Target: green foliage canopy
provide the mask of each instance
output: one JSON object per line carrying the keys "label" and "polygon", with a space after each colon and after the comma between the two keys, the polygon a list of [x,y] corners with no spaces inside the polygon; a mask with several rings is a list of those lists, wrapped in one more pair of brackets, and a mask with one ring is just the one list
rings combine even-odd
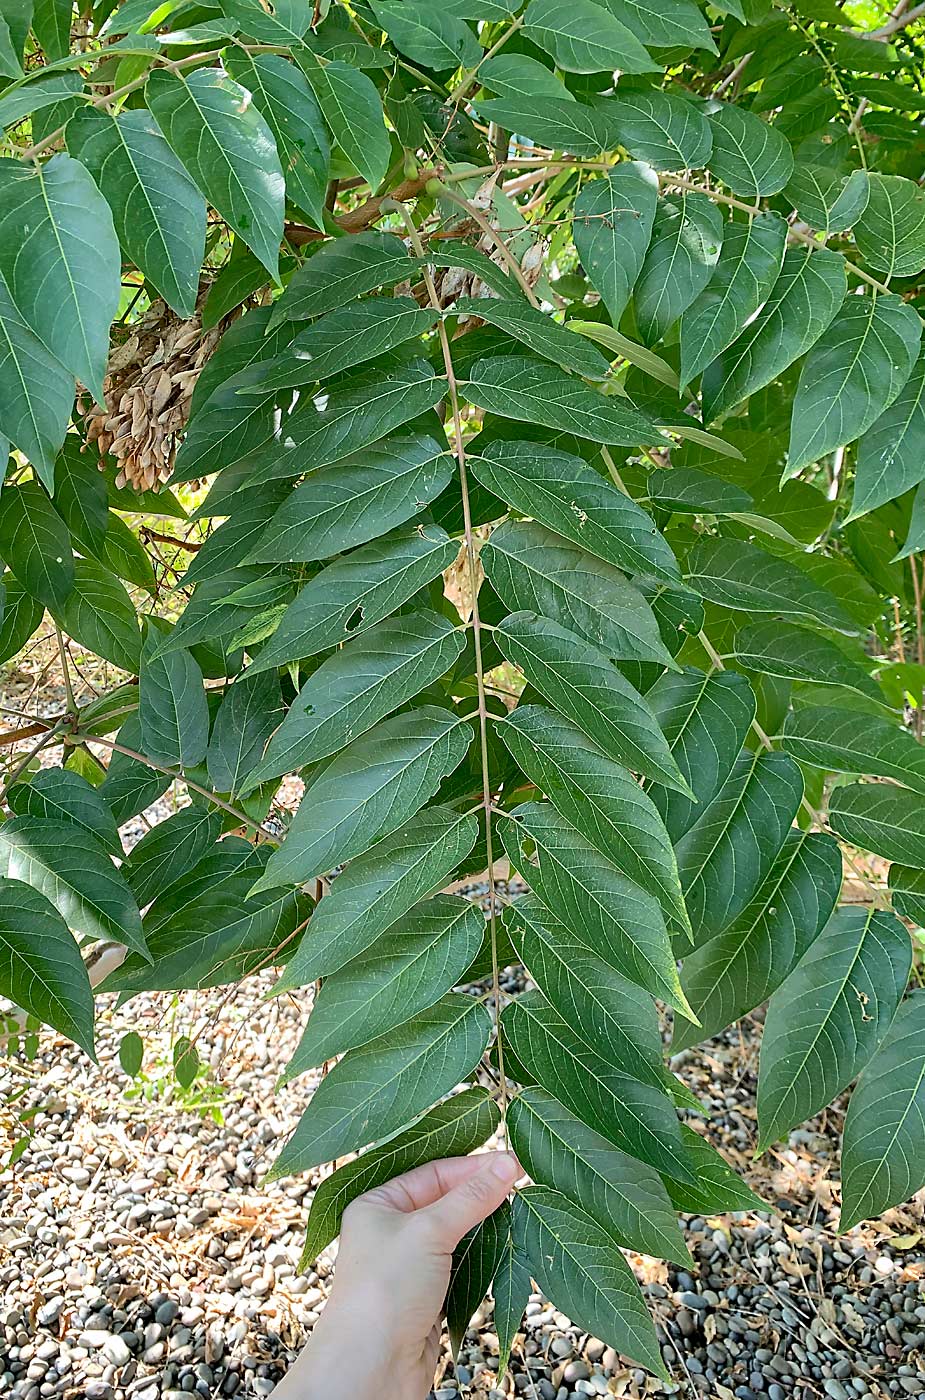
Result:
{"label": "green foliage canopy", "polygon": [[[0,436],[9,462],[0,496],[0,659],[12,660],[50,624],[70,683],[67,642],[117,669],[115,687],[36,726],[34,751],[9,744],[0,845],[0,992],[93,1053],[93,995],[80,947],[103,938],[128,950],[105,991],[211,988],[276,965],[280,990],[322,981],[288,1079],[337,1058],[272,1170],[278,1176],[362,1152],[322,1184],[309,1217],[306,1260],[332,1240],[349,1199],[398,1170],[483,1143],[501,1123],[533,1182],[460,1249],[449,1304],[455,1342],[489,1284],[505,1354],[534,1280],[576,1321],[658,1372],[658,1340],[621,1246],[686,1259],[675,1212],[747,1208],[757,1200],[688,1122],[692,1095],[666,1067],[656,1003],[672,1009],[677,1050],[768,1004],[757,1095],[762,1149],[859,1080],[845,1121],[843,1227],[901,1202],[925,1184],[923,994],[907,997],[913,930],[925,921],[924,635],[925,456],[923,32],[901,15],[866,31],[828,2],[591,0],[275,0],[128,0],[73,16],[70,0],[49,0],[34,14],[0,0]],[[177,782],[192,800],[126,854],[118,829]],[[500,966],[520,962],[534,986],[503,998]],[[843,862],[860,870],[866,908],[842,897]],[[279,780],[297,773],[305,790],[294,813],[278,801]],[[487,912],[457,892],[488,869]]]}

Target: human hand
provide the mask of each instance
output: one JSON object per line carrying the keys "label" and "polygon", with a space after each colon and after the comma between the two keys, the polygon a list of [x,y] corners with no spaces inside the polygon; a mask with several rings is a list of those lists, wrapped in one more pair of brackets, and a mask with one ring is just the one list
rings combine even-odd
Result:
{"label": "human hand", "polygon": [[349,1375],[351,1393],[388,1400],[423,1400],[432,1384],[439,1351],[442,1311],[450,1276],[452,1253],[462,1236],[500,1206],[522,1172],[515,1158],[508,1152],[491,1152],[475,1156],[451,1158],[425,1164],[355,1199],[344,1213],[333,1291],[308,1345],[275,1393],[282,1400],[326,1400],[340,1392]]}

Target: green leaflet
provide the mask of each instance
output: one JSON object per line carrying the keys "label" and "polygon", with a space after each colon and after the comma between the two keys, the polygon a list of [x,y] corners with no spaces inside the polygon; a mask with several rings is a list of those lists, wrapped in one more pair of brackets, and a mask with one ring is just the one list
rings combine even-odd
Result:
{"label": "green leaflet", "polygon": [[252,872],[260,869],[266,864],[267,850],[265,846],[255,847],[243,838],[236,836],[224,836],[179,883],[162,892],[145,913],[144,926],[149,937],[156,937],[180,915],[185,921],[189,909],[210,892],[217,891],[220,898],[224,897],[224,883],[243,872]]}
{"label": "green leaflet", "polygon": [[609,758],[570,721],[543,707],[520,703],[497,728],[521,771],[544,791],[565,819],[625,875],[660,900],[666,917],[687,928],[689,922],[681,890],[674,851],[658,811],[646,793],[623,767]]}
{"label": "green leaflet", "polygon": [[769,1004],[761,1050],[758,1088],[759,1152],[820,1109],[844,1089],[867,1064],[890,1025],[906,985],[911,963],[911,945],[907,932],[895,916],[878,910],[842,905]]}
{"label": "green leaflet", "polygon": [[679,580],[680,570],[670,549],[655,528],[649,515],[579,458],[542,443],[518,441],[498,441],[489,444],[470,462],[474,476],[502,499],[601,560],[629,573],[660,578],[672,583]]}
{"label": "green leaflet", "polygon": [[664,1089],[666,1083],[656,1009],[648,998],[639,996],[638,989],[588,946],[576,938],[534,895],[522,895],[504,912],[504,925],[515,953],[550,1004],[568,1024],[581,1026],[580,1037],[614,1068],[656,1088]]}
{"label": "green leaflet", "polygon": [[0,553],[19,582],[39,601],[52,608],[65,602],[74,588],[75,569],[69,532],[56,511],[44,487],[34,481],[4,487],[0,492]]}
{"label": "green leaflet", "polygon": [[486,1047],[492,1029],[488,1009],[466,996],[452,993],[399,1028],[347,1054],[315,1089],[310,1104],[271,1168],[270,1180],[304,1171],[390,1135],[472,1073]]}
{"label": "green leaflet", "polygon": [[230,256],[209,289],[202,311],[202,324],[205,329],[212,329],[228,314],[268,284],[268,274],[263,265],[242,240],[235,238]]}
{"label": "green leaflet", "polygon": [[[208,359],[196,381],[191,401],[190,416],[191,422],[212,396],[224,383],[252,365],[281,353],[291,341],[295,328],[286,325],[269,330],[271,307],[254,307],[246,315],[233,320],[224,332],[212,356]],[[213,287],[219,284],[226,271],[237,263],[252,260],[252,255],[245,249],[243,257],[236,257],[234,252]],[[235,240],[232,250],[245,248],[243,244]]]}
{"label": "green leaflet", "polygon": [[702,514],[740,514],[754,508],[754,501],[746,492],[734,483],[692,467],[674,467],[652,471],[647,479],[647,493],[650,501],[679,513]]}
{"label": "green leaflet", "polygon": [[95,555],[102,564],[118,577],[143,588],[152,596],[156,591],[156,579],[153,565],[140,539],[118,516],[111,512],[108,517],[106,534]]}
{"label": "green leaflet", "polygon": [[854,238],[866,264],[876,271],[892,276],[906,277],[925,269],[925,195],[915,182],[902,176],[876,173],[869,176],[869,198],[854,227]]}
{"label": "green leaflet", "polygon": [[710,1037],[762,1004],[779,987],[829,919],[839,894],[842,876],[840,849],[832,838],[824,834],[790,831],[767,879],[746,909],[722,932],[685,956],[682,971],[682,987],[701,1024],[697,1027],[676,1017],[672,1044],[675,1052]]}
{"label": "green leaflet", "polygon": [[606,178],[587,182],[575,200],[573,230],[575,246],[589,279],[602,297],[614,326],[618,325],[640,271],[651,236],[657,201],[658,182],[655,173],[649,166],[634,162],[619,164]]}
{"label": "green leaflet", "polygon": [[110,324],[118,306],[120,291],[120,253],[110,210],[85,167],[65,154],[57,154],[43,165],[22,166],[9,160],[0,165],[0,276],[20,317],[56,360],[90,389],[97,401],[102,403]]}
{"label": "green leaflet", "polygon": [[[236,377],[240,372],[282,353],[292,338],[294,326],[277,326],[276,330],[269,330],[271,307],[253,307],[246,316],[240,316],[228,326],[196,381],[190,406],[190,422],[225,382]],[[227,268],[244,259],[236,259],[233,252],[231,258],[212,285],[214,290]],[[201,514],[210,514],[211,492],[200,508]],[[235,248],[242,248],[243,244],[234,243]],[[252,258],[252,253],[246,252],[246,258]]]}
{"label": "green leaflet", "polygon": [[499,827],[507,855],[541,902],[564,923],[572,935],[623,976],[683,1011],[685,1006],[661,911],[654,897],[631,882],[546,803],[526,803],[514,809],[511,818],[500,820]]}
{"label": "green leaflet", "polygon": [[880,1216],[884,1211],[909,1199],[925,1184],[925,1158],[923,1154],[925,1106],[925,999],[920,991],[912,994],[899,1010],[880,1047],[860,1077],[846,1115],[841,1156],[842,1202],[839,1231],[845,1232],[862,1219]]}
{"label": "green leaflet", "polygon": [[586,378],[600,380],[608,376],[609,362],[586,340],[523,301],[508,298],[460,297],[453,308],[457,313],[478,317],[504,331],[539,355],[566,369],[572,370]]}
{"label": "green leaflet", "polygon": [[522,132],[541,144],[568,151],[576,155],[593,157],[610,148],[613,141],[613,129],[602,107],[593,108],[569,99],[565,88],[560,83],[558,96],[537,101],[534,95],[478,100],[477,107],[481,118]]}
{"label": "green leaflet", "polygon": [[305,585],[283,616],[277,631],[256,657],[250,671],[254,673],[308,657],[361,633],[390,614],[446,569],[458,555],[458,544],[441,529],[430,524],[416,527],[402,527],[330,564]]}
{"label": "green leaflet", "polygon": [[858,443],[854,487],[849,519],[857,518],[902,494],[925,479],[923,456],[925,452],[925,352],[922,352],[895,400],[866,431]]}
{"label": "green leaflet", "polygon": [[141,638],[134,604],[123,586],[115,576],[93,559],[76,559],[74,566],[74,587],[62,604],[52,608],[53,616],[63,632],[95,654],[103,657],[128,673],[137,673],[140,664]]}
{"label": "green leaflet", "polygon": [[4,604],[0,613],[0,661],[5,661],[20,651],[40,625],[44,616],[44,608],[26,592],[10,572],[6,570],[0,582]]}
{"label": "green leaflet", "polygon": [[222,815],[217,807],[188,806],[160,822],[143,836],[120,868],[141,908],[169,889],[198,864],[221,835]]}
{"label": "green leaflet", "polygon": [[442,885],[474,846],[479,832],[475,813],[460,814],[447,807],[436,806],[425,808],[388,837],[377,842],[370,851],[350,862],[312,916],[311,933],[289,962],[276,989],[279,993],[335,972],[357,956],[424,897]]}
{"label": "green leaflet", "polygon": [[803,791],[803,779],[796,763],[783,753],[741,753],[721,789],[675,845],[680,878],[696,944],[720,932],[742,914],[772,868],[798,810]]}
{"label": "green leaflet", "polygon": [[506,1242],[510,1240],[511,1208],[505,1201],[501,1206],[479,1224],[465,1234],[453,1253],[450,1282],[446,1300],[446,1319],[453,1357],[457,1359],[467,1332],[469,1323],[491,1284],[503,1254]]}
{"label": "green leaflet", "polygon": [[285,291],[274,306],[271,325],[283,320],[303,320],[331,311],[376,288],[390,286],[411,276],[417,266],[401,241],[393,234],[370,230],[351,237],[324,243],[294,274]]}
{"label": "green leaflet", "polygon": [[87,833],[111,855],[123,858],[123,849],[111,809],[97,790],[77,774],[62,768],[48,768],[39,770],[30,780],[14,784],[8,795],[8,804],[15,814],[69,823]]}
{"label": "green leaflet", "polygon": [[244,485],[259,484],[301,476],[308,461],[315,470],[344,459],[395,432],[400,427],[434,407],[445,390],[446,381],[434,373],[432,366],[422,360],[415,360],[389,371],[369,371],[343,381],[332,391],[323,390],[314,397],[302,396],[289,418],[280,427],[276,436],[262,440],[248,458],[252,469]]}
{"label": "green leaflet", "polygon": [[843,301],[846,289],[845,260],[838,254],[823,248],[810,249],[800,248],[786,252],[781,271],[762,309],[733,343],[719,353],[705,371],[703,382],[704,421],[710,423],[774,379],[818,340],[833,319]]}
{"label": "green leaflet", "polygon": [[442,778],[460,764],[472,737],[472,730],[448,711],[429,704],[383,721],[340,753],[307,788],[283,846],[271,856],[266,872],[253,890],[307,882],[353,856],[362,854],[378,839],[392,834],[433,796]]}
{"label": "green leaflet", "polygon": [[870,189],[868,173],[863,170],[856,170],[846,177],[836,170],[821,166],[797,164],[785,189],[785,195],[791,201],[803,220],[825,235],[850,228],[857,220],[866,206]]}
{"label": "green leaflet", "polygon": [[[698,108],[681,97],[653,89],[621,92],[618,86],[616,96],[603,99],[600,104],[619,136],[619,144],[623,145],[634,159],[648,164],[658,171],[674,171],[699,168],[706,165],[712,149],[712,138],[710,124]],[[721,224],[721,215],[717,215],[716,223]]]}
{"label": "green leaflet", "polygon": [[333,59],[323,66],[307,50],[299,49],[296,56],[306,75],[335,141],[348,159],[373,189],[380,184],[387,171],[391,155],[391,145],[385,125],[382,104],[378,91],[368,76],[339,59]]}
{"label": "green leaflet", "polygon": [[710,281],[682,315],[680,326],[681,358],[681,380],[688,384],[736,340],[750,319],[765,302],[779,274],[786,244],[786,224],[776,213],[763,213],[750,220],[725,223],[722,248]]}
{"label": "green leaflet", "polygon": [[518,1062],[531,1072],[537,1082],[591,1128],[626,1153],[660,1170],[690,1178],[681,1148],[680,1125],[666,1091],[641,1082],[614,1067],[585,1043],[538,992],[526,992],[504,1008],[501,1020],[502,1031]]}
{"label": "green leaflet", "polygon": [[285,183],[273,133],[246,89],[216,69],[201,68],[182,78],[161,70],[153,71],[146,85],[146,100],[168,142],[205,196],[258,258],[274,280],[278,277],[279,246],[283,232]]}
{"label": "green leaflet", "polygon": [[[170,787],[171,776],[162,774],[136,758],[114,750],[111,756],[105,777],[99,791],[112,810],[115,821],[120,825],[155,802]],[[125,747],[139,753],[142,743],[142,733],[140,720],[136,709],[123,723],[116,736],[116,742]]]}
{"label": "green leaflet", "polygon": [[605,0],[606,7],[622,16],[624,21],[644,44],[663,48],[677,45],[716,52],[707,21],[692,0]]}
{"label": "green leaflet", "polygon": [[251,93],[275,140],[285,179],[287,197],[291,203],[304,212],[317,228],[324,229],[324,203],[327,187],[330,146],[322,112],[303,72],[283,57],[275,54],[251,54],[233,46],[226,52],[224,63],[230,75]]}
{"label": "green leaflet", "polygon": [[720,256],[724,234],[723,218],[716,206],[704,195],[682,193],[673,199],[660,199],[656,211],[651,242],[634,288],[634,305],[641,336],[648,344],[661,340],[710,282]]}
{"label": "green leaflet", "polygon": [[511,1216],[511,1227],[503,1242],[492,1285],[492,1292],[494,1303],[493,1324],[499,1340],[499,1370],[506,1368],[516,1335],[520,1328],[533,1288],[529,1262],[525,1254],[514,1237],[512,1213],[518,1209],[518,1200],[515,1196]]}
{"label": "green leaflet", "polygon": [[54,459],[67,431],[74,394],[74,380],[38,337],[17,309],[4,276],[0,272],[0,432],[30,460],[42,482],[50,488],[54,475]]}
{"label": "green leaflet", "polygon": [[205,758],[209,731],[209,718],[202,673],[191,653],[185,650],[176,650],[164,654],[161,647],[163,633],[151,626],[144,642],[140,672],[139,714],[145,755],[161,763],[181,767],[193,767]]}
{"label": "green leaflet", "polygon": [[279,680],[275,674],[261,673],[253,674],[249,668],[227,689],[214,721],[206,755],[206,763],[210,782],[216,790],[234,795],[238,791],[248,791],[246,776],[258,762],[271,736],[283,718],[284,712]]}
{"label": "green leaflet", "polygon": [[667,1377],[653,1324],[633,1274],[610,1235],[588,1215],[558,1192],[537,1186],[524,1188],[517,1197],[523,1208],[523,1242],[533,1275],[544,1292],[582,1326],[663,1377]]}
{"label": "green leaflet", "polygon": [[255,566],[242,566],[211,576],[199,584],[170,634],[158,644],[161,654],[169,654],[204,643],[220,642],[230,651],[240,645],[252,646],[270,634],[296,591],[292,578],[282,571],[265,571]]}
{"label": "green leaflet", "polygon": [[[233,515],[226,519],[206,540],[183,577],[184,586],[202,582],[212,582],[215,578],[233,574],[239,567],[279,506],[291,490],[291,482],[282,482],[268,488],[249,488],[234,497]],[[185,627],[181,620],[172,635],[184,636]],[[266,571],[261,570],[251,576],[256,583]],[[243,582],[246,575],[242,572],[235,574]]]}
{"label": "green leaflet", "polygon": [[73,98],[83,88],[79,73],[59,72],[44,78],[38,78],[23,86],[8,86],[0,98],[0,126],[13,127],[25,117]]}
{"label": "green leaflet", "polygon": [[335,466],[312,473],[279,507],[247,557],[247,562],[308,562],[326,558],[381,535],[420,513],[448,484],[453,470],[451,457],[435,439],[422,435],[389,439],[352,460],[341,460]]}
{"label": "green leaflet", "polygon": [[144,925],[152,960],[150,967],[132,955],[105,981],[105,990],[129,993],[173,988],[203,990],[233,983],[279,959],[282,948],[290,949],[293,935],[304,923],[310,903],[296,892],[277,889],[253,895],[247,892],[264,861],[262,854],[226,851],[230,838],[225,838],[203,860],[154,902],[145,917]]}
{"label": "green leaflet", "polygon": [[922,549],[925,536],[925,492],[921,483],[915,490],[910,516],[910,522],[908,532],[902,548],[897,554],[893,562],[897,562]]}
{"label": "green leaflet", "polygon": [[712,151],[707,163],[711,172],[739,196],[755,198],[774,194],[783,189],[794,171],[794,156],[790,144],[780,131],[752,113],[735,106],[723,104],[709,114],[708,120],[712,138]]}
{"label": "green leaflet", "polygon": [[306,1268],[339,1233],[341,1217],[348,1204],[359,1195],[417,1166],[449,1156],[466,1155],[488,1138],[499,1122],[498,1109],[485,1088],[478,1087],[465,1090],[433,1108],[408,1129],[381,1147],[368,1152],[323,1179],[313,1193],[301,1264]]}
{"label": "green leaflet", "polygon": [[891,779],[925,797],[925,752],[910,732],[883,718],[867,714],[861,724],[853,711],[824,706],[813,706],[788,713],[779,745],[798,760],[833,772],[859,773]]}
{"label": "green leaflet", "polygon": [[679,769],[693,792],[695,799],[655,784],[648,788],[672,841],[678,841],[716,796],[732,770],[754,718],[754,695],[747,680],[730,672],[713,672],[710,676],[692,668],[679,675],[663,675],[649,691],[647,698]]}
{"label": "green leaflet", "polygon": [[[225,0],[222,11],[240,22],[243,32],[259,43],[271,45],[291,45],[296,51],[300,50],[300,41],[311,25],[311,15],[306,15],[298,0],[277,0],[272,13],[265,10],[258,0]],[[124,13],[127,7],[123,5],[120,13]]]}
{"label": "green leaflet", "polygon": [[404,613],[382,622],[328,657],[309,677],[270,741],[264,756],[246,778],[248,789],[338,751],[349,741],[355,739],[445,674],[464,649],[465,638],[452,622],[438,613]]}
{"label": "green leaflet", "polygon": [[597,442],[618,445],[656,444],[662,440],[660,432],[651,420],[620,398],[603,396],[577,378],[544,361],[510,355],[481,358],[471,369],[469,379],[459,386],[470,402],[481,408],[515,420],[536,423]]}
{"label": "green leaflet", "polygon": [[737,610],[760,613],[776,613],[799,622],[811,618],[821,625],[846,634],[856,634],[858,627],[835,595],[815,582],[794,564],[770,554],[757,546],[740,540],[703,536],[687,556],[687,582],[709,601]]}
{"label": "green leaflet", "polygon": [[925,826],[922,821],[923,801],[921,794],[889,784],[857,783],[834,790],[829,804],[829,820],[833,831],[847,841],[883,856],[887,859],[918,867],[925,867]]}
{"label": "green leaflet", "polygon": [[235,379],[231,378],[217,387],[198,410],[176,458],[172,483],[177,484],[198,479],[215,471],[234,467],[240,462],[249,463],[256,452],[271,442],[274,428],[274,417],[281,408],[272,395],[267,394],[249,401],[237,397]]}
{"label": "green leaflet", "polygon": [[683,1264],[691,1260],[659,1174],[619,1150],[562,1106],[552,1095],[539,1088],[525,1088],[512,1101],[507,1115],[511,1146],[533,1181],[561,1192],[588,1213],[611,1236],[626,1247]]}
{"label": "green leaflet", "polygon": [[662,642],[657,621],[644,596],[617,570],[531,521],[506,521],[495,529],[479,555],[486,575],[503,602],[516,611],[530,611],[557,620],[614,659],[654,661],[672,668],[676,666]]}
{"label": "green leaflet", "polygon": [[368,297],[326,313],[297,335],[290,345],[274,358],[256,363],[247,381],[240,381],[239,394],[274,392],[320,381],[375,358],[432,328],[438,319],[435,312],[420,308],[411,297],[382,295]]}
{"label": "green leaflet", "polygon": [[696,1179],[694,1184],[680,1183],[668,1177],[664,1179],[669,1196],[675,1209],[686,1213],[707,1215],[712,1213],[738,1210],[767,1209],[766,1204],[749,1188],[738,1174],[704,1138],[687,1124],[681,1124],[682,1140],[686,1158]]}
{"label": "green leaflet", "polygon": [[523,17],[526,37],[548,52],[561,70],[580,73],[609,72],[616,68],[629,73],[658,72],[659,68],[630,29],[605,6],[598,5],[588,0],[530,0]]}
{"label": "green leaflet", "polygon": [[471,29],[452,13],[442,12],[419,0],[370,0],[370,6],[377,21],[393,41],[398,49],[416,63],[439,71],[474,66],[482,57],[482,49]]}
{"label": "green leaflet", "polygon": [[430,1006],[460,981],[482,942],[485,926],[484,914],[468,900],[441,895],[413,907],[400,924],[389,928],[354,958],[327,977],[313,1003],[309,1021],[283,1077],[288,1080],[402,1025],[407,1019]]}
{"label": "green leaflet", "polygon": [[104,850],[87,835],[76,841],[73,827],[67,822],[30,816],[17,816],[3,823],[0,829],[0,863],[3,875],[31,886],[46,897],[73,931],[93,940],[114,940],[148,957],[142,931],[141,918],[129,887]]}
{"label": "green leaflet", "polygon": [[690,792],[646,703],[602,652],[580,640],[575,634],[536,614],[524,612],[510,615],[495,629],[494,638],[505,656],[517,666],[555,708],[578,725],[608,756],[625,763],[628,767],[681,792]]}
{"label": "green leaflet", "polygon": [[846,649],[825,637],[808,629],[777,621],[767,621],[748,625],[736,631],[733,645],[735,658],[738,664],[747,670],[784,678],[825,685],[844,686],[857,691],[878,703],[885,703],[882,692],[867,670],[867,658],[859,647],[851,654],[846,654]]}
{"label": "green leaflet", "polygon": [[42,893],[17,879],[0,878],[0,991],[16,1005],[74,1041],[94,1059],[94,1000],[86,969],[76,942],[57,909]]}
{"label": "green leaflet", "polygon": [[113,212],[118,237],[126,254],[146,275],[178,316],[189,317],[194,314],[206,234],[206,207],[204,199],[157,126],[151,114],[143,109],[122,112],[115,118],[98,108],[84,107],[69,121],[66,135],[69,151],[87,166]]}
{"label": "green leaflet", "polygon": [[922,334],[922,322],[916,311],[893,295],[878,294],[868,297],[849,296],[824,335],[817,342],[804,363],[794,399],[786,475],[790,477],[825,454],[861,436],[896,399],[910,375],[917,356]]}
{"label": "green leaflet", "polygon": [[[677,374],[670,364],[655,353],[626,336],[605,322],[597,321],[569,320],[569,328],[601,344],[614,356],[625,360],[662,384],[677,391],[679,387]],[[701,431],[672,425],[670,431],[679,436]],[[658,261],[658,251],[652,255]],[[718,443],[720,439],[713,438],[714,443]],[[654,249],[650,243],[650,253]]]}

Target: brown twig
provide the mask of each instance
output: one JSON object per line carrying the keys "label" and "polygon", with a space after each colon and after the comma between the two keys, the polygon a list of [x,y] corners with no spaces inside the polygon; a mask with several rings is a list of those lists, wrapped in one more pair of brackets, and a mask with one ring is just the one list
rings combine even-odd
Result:
{"label": "brown twig", "polygon": [[196,552],[202,548],[203,542],[194,542],[182,539],[158,532],[148,527],[142,527],[140,533],[146,541],[156,541],[176,546],[180,549],[192,552]]}
{"label": "brown twig", "polygon": [[49,732],[53,725],[37,723],[0,735],[0,747],[7,747],[35,736]]}
{"label": "brown twig", "polygon": [[253,820],[242,811],[207,788],[199,784],[180,771],[152,760],[143,754],[120,743],[98,735],[77,733],[73,736],[75,741],[99,744],[115,752],[120,753],[170,777],[174,780],[184,783],[186,787],[198,793],[237,819],[239,823],[260,833],[269,839],[276,840],[276,835],[260,823]]}
{"label": "brown twig", "polygon": [[[373,196],[354,209],[338,217],[335,221],[344,233],[357,233],[363,231],[389,211],[382,206],[389,200],[402,201],[420,194],[429,180],[440,176],[439,168],[427,168],[420,171],[418,175],[403,181],[389,194]],[[285,235],[288,241],[296,247],[328,237],[324,232],[299,224],[286,224]]]}
{"label": "brown twig", "polygon": [[919,19],[925,17],[925,3],[919,4],[911,10],[907,9],[908,0],[896,6],[890,19],[877,30],[870,32],[866,35],[867,39],[886,41],[894,34],[909,26]]}

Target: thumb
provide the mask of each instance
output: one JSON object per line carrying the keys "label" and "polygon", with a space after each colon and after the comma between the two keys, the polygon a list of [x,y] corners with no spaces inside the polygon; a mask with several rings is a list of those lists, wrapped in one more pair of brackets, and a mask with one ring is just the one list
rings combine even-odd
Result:
{"label": "thumb", "polygon": [[485,1219],[501,1205],[522,1173],[522,1169],[513,1154],[508,1152],[489,1152],[479,1158],[479,1169],[422,1212],[439,1236],[442,1247],[451,1251],[468,1231]]}

